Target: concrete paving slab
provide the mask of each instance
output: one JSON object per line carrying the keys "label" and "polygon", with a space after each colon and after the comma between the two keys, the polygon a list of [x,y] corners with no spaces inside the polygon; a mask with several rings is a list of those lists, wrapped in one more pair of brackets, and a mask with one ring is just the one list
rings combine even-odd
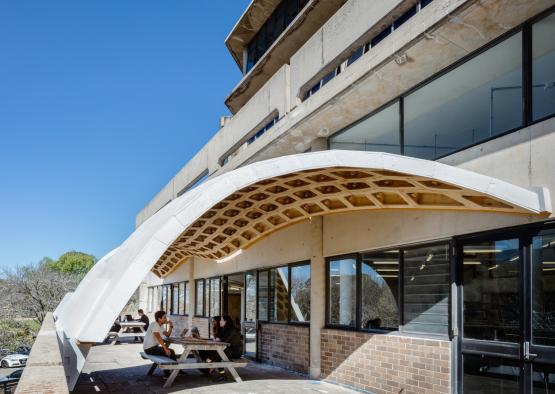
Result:
{"label": "concrete paving slab", "polygon": [[[157,370],[152,376],[146,376],[151,363],[141,358],[139,354],[142,349],[142,344],[136,343],[124,343],[116,346],[104,345],[93,346],[89,354],[86,364],[74,390],[76,394],[93,393],[195,393],[225,394],[302,393],[321,393],[325,394],[348,393],[355,393],[352,390],[325,382],[310,380],[305,376],[268,365],[251,362],[248,367],[237,369],[244,382],[235,384],[229,376],[227,381],[216,383],[199,371],[195,370],[189,370],[184,374],[177,377],[172,387],[168,389],[163,389],[164,379],[161,371]],[[178,354],[182,351],[179,346],[172,345]]]}

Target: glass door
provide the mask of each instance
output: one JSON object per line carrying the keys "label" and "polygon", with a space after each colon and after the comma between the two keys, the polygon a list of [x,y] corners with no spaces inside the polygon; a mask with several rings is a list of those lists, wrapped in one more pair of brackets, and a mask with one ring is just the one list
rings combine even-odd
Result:
{"label": "glass door", "polygon": [[459,272],[462,280],[461,309],[462,326],[461,357],[463,392],[476,394],[519,393],[522,382],[522,368],[519,358],[519,349],[521,340],[520,319],[520,285],[521,271],[520,242],[518,238],[504,237],[495,239],[479,238],[466,241],[459,246]]}
{"label": "glass door", "polygon": [[530,334],[524,348],[524,358],[529,364],[531,378],[529,383],[532,387],[533,393],[555,393],[555,229],[541,231],[532,237],[530,251],[531,262],[529,280],[531,296],[528,301],[528,310],[527,317]]}
{"label": "glass door", "polygon": [[459,310],[458,315],[460,336],[459,379],[460,393],[555,393],[555,229],[540,230],[518,230],[502,235],[484,236],[460,241],[457,245],[459,286]]}

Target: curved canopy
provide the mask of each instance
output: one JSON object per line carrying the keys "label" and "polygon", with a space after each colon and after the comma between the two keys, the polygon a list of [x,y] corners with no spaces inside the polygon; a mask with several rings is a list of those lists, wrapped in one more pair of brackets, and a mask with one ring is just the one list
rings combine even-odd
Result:
{"label": "curved canopy", "polygon": [[84,342],[97,342],[103,340],[113,321],[150,269],[159,276],[165,276],[191,255],[219,259],[248,247],[262,237],[284,226],[313,216],[353,210],[414,209],[442,209],[548,215],[551,211],[549,192],[544,188],[523,188],[490,177],[431,161],[384,153],[344,151],[333,150],[281,157],[248,165],[209,180],[171,202],[142,224],[123,244],[100,260],[82,281],[76,290],[55,313],[66,336]]}

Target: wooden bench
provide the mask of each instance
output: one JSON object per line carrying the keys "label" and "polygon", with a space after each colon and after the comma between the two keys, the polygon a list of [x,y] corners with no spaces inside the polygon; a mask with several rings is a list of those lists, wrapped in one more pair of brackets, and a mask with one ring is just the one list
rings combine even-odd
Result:
{"label": "wooden bench", "polygon": [[196,351],[192,351],[195,356],[196,362],[187,362],[187,354],[184,354],[176,361],[167,356],[151,355],[141,352],[140,354],[143,359],[152,361],[153,363],[146,375],[151,376],[157,367],[163,370],[172,370],[172,373],[166,382],[163,387],[167,388],[171,386],[179,370],[193,369],[224,368],[229,370],[237,382],[241,382],[241,379],[235,370],[235,368],[246,367],[248,363],[247,359],[242,358],[234,360],[224,360],[217,362],[203,362]]}

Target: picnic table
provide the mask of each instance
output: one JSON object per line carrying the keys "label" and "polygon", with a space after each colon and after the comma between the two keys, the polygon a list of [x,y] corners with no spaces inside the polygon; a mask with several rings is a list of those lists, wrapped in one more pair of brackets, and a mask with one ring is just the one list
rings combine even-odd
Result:
{"label": "picnic table", "polygon": [[[190,337],[169,337],[166,342],[183,346],[183,353],[178,357],[177,362],[166,356],[157,356],[149,355],[143,352],[141,354],[142,358],[152,360],[153,364],[149,370],[147,375],[151,375],[157,367],[163,370],[173,370],[163,387],[166,388],[170,387],[178,374],[180,370],[187,369],[219,368],[224,368],[228,370],[234,378],[237,383],[242,381],[235,368],[240,367],[245,367],[248,363],[243,359],[236,361],[229,360],[224,351],[229,345],[228,343],[205,339],[198,339]],[[198,351],[202,350],[217,351],[222,360],[218,362],[204,362],[200,357]],[[188,357],[192,353],[195,357],[195,362],[187,362]]]}
{"label": "picnic table", "polygon": [[[128,321],[126,322],[119,322],[120,328],[118,332],[113,331],[108,333],[108,338],[112,338],[111,345],[115,345],[121,338],[128,337],[138,337],[142,339],[145,335],[145,330],[144,328],[146,324],[141,321]],[[129,331],[134,331],[134,328],[139,328],[141,332],[126,332],[127,329],[132,329]]]}

